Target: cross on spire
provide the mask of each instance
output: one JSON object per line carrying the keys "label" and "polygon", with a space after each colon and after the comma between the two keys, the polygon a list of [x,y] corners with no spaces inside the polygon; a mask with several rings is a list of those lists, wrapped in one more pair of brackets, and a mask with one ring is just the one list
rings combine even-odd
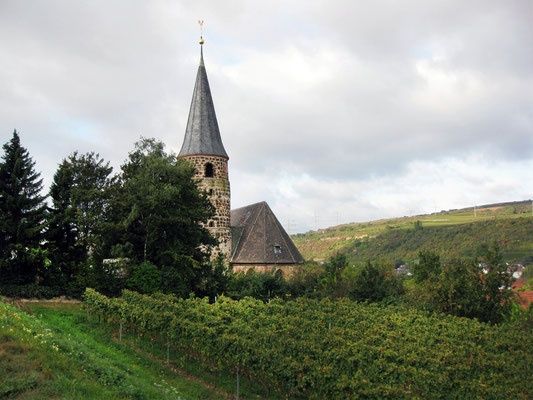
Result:
{"label": "cross on spire", "polygon": [[205,42],[205,40],[203,38],[203,30],[204,20],[198,20],[198,23],[200,27],[200,38],[199,43],[202,47]]}

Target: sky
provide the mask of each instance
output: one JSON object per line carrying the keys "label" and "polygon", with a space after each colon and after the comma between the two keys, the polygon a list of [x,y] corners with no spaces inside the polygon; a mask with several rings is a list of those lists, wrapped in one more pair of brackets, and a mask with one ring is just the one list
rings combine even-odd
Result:
{"label": "sky", "polygon": [[294,233],[344,223],[426,213],[489,203],[533,199],[533,2],[529,0],[403,0],[284,0],[255,1],[101,0],[0,0],[0,143],[6,143],[16,127],[42,175],[46,191],[60,161],[74,151],[97,152],[118,169],[141,135],[162,140],[170,151],[179,152],[183,139],[199,58],[199,19],[204,20],[204,57],[223,141],[228,155],[233,208],[266,200],[288,231]]}

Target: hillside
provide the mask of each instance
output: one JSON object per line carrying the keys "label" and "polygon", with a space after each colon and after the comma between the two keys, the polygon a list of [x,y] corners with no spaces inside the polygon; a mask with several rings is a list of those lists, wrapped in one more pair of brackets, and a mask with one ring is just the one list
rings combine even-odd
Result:
{"label": "hillside", "polygon": [[0,399],[182,399],[218,399],[231,397],[226,391],[181,370],[171,369],[161,361],[134,345],[131,337],[124,336],[121,344],[110,330],[99,324],[88,320],[80,304],[64,303],[19,303],[27,312],[4,302],[0,299],[0,387]]}
{"label": "hillside", "polygon": [[440,252],[443,256],[452,257],[470,256],[481,243],[496,240],[500,242],[507,260],[533,263],[533,219],[531,201],[493,204],[457,210],[442,211],[437,213],[359,223],[346,224],[301,234],[293,235],[293,240],[304,257],[309,260],[323,261],[337,252],[346,253],[355,261],[380,258],[389,260],[408,259],[414,257],[419,250],[425,248]]}

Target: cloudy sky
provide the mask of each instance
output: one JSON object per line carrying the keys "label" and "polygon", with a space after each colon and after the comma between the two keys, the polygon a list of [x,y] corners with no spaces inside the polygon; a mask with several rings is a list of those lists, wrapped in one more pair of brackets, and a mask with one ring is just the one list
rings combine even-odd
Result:
{"label": "cloudy sky", "polygon": [[172,151],[180,151],[199,58],[197,19],[205,19],[205,59],[224,145],[229,155],[233,208],[265,199],[291,233],[348,222],[415,214],[495,202],[533,198],[533,2],[529,0],[386,1],[322,0],[266,1],[82,0],[0,0],[0,140],[4,144],[16,127],[48,185],[59,162],[72,151],[96,151],[118,167],[140,135],[162,139]]}

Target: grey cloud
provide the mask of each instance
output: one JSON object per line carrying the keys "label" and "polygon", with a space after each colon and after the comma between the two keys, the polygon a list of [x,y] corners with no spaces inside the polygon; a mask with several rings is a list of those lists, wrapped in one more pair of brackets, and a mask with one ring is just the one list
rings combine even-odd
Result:
{"label": "grey cloud", "polygon": [[[73,150],[99,152],[117,167],[140,135],[160,137],[175,152],[181,147],[198,59],[196,19],[205,18],[207,27],[206,62],[223,139],[229,155],[232,175],[247,182],[233,182],[234,205],[242,205],[242,199],[271,199],[283,211],[283,201],[289,201],[279,171],[294,178],[309,175],[321,182],[341,182],[349,186],[372,181],[377,185],[381,178],[403,179],[417,160],[440,165],[446,158],[466,159],[473,154],[504,163],[529,162],[533,157],[533,7],[531,1],[409,1],[405,2],[301,1],[150,1],[106,1],[78,2],[54,0],[25,2],[5,0],[0,3],[0,50],[4,57],[0,67],[0,138],[3,143],[16,127],[49,182],[59,160]],[[360,207],[370,216],[378,215],[383,206],[361,196],[348,201],[350,194],[321,191],[319,184],[300,185],[291,179],[296,195],[312,198],[300,213],[311,216],[315,207],[337,201],[353,217],[361,218]],[[493,187],[524,194],[527,188],[509,188],[501,175]],[[483,189],[487,196],[497,197],[498,189]],[[465,198],[458,192],[450,202]],[[254,179],[267,185],[249,184]]]}

